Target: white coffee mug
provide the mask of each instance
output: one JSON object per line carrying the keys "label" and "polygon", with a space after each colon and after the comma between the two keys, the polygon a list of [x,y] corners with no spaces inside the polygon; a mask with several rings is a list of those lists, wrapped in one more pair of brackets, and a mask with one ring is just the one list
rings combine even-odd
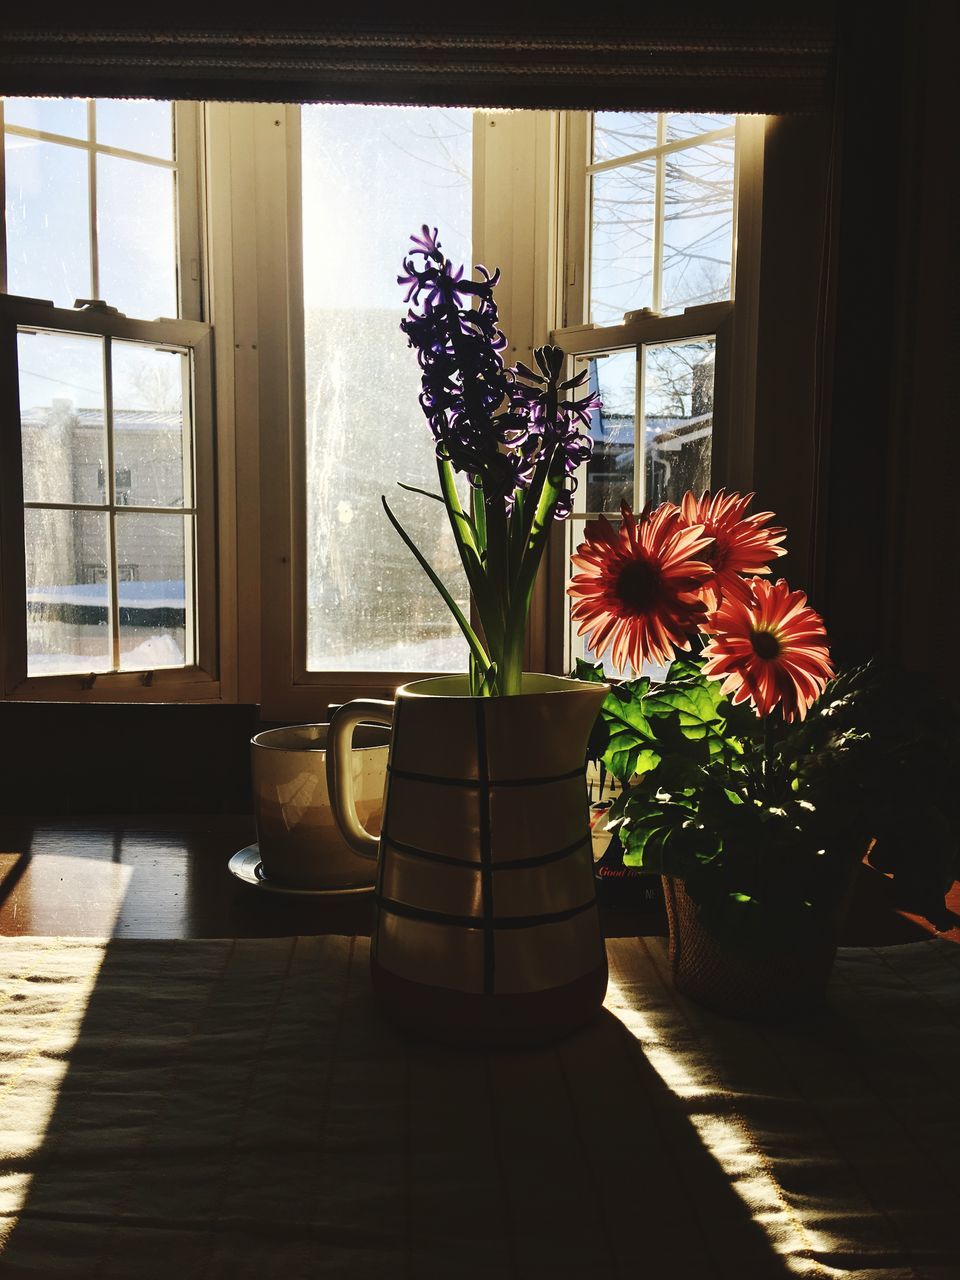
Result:
{"label": "white coffee mug", "polygon": [[[291,888],[329,890],[359,888],[373,883],[374,867],[351,850],[338,829],[330,807],[326,766],[327,724],[312,724],[265,730],[251,739],[254,806],[261,863],[260,873],[266,881]],[[361,726],[355,734],[351,756],[354,794],[361,823],[374,835],[380,830],[390,729],[378,726]]]}

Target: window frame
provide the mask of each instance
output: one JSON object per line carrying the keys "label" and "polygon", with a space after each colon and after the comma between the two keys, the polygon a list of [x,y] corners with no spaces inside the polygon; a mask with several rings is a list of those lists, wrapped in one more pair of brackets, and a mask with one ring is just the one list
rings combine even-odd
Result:
{"label": "window frame", "polygon": [[[203,244],[207,229],[204,195],[205,154],[200,103],[174,102],[175,159],[161,166],[173,169],[176,210],[178,295],[182,318],[141,319],[128,317],[96,305],[73,309],[55,307],[48,301],[0,292],[0,399],[8,429],[0,433],[0,697],[11,700],[148,701],[160,702],[234,699],[224,651],[230,632],[218,603],[219,552],[224,540],[218,525],[218,463],[214,419],[214,357]],[[189,349],[192,359],[191,437],[195,504],[193,602],[186,606],[193,615],[195,634],[194,661],[183,668],[28,676],[27,653],[23,483],[16,332],[22,327],[121,339]],[[83,149],[93,170],[98,153],[137,157],[136,153],[19,126],[10,126],[10,133]],[[6,239],[0,236],[0,281],[6,283]],[[95,188],[91,189],[91,219],[95,212]],[[3,137],[3,104],[0,100],[0,133]]]}
{"label": "window frame", "polygon": [[[182,700],[219,696],[216,603],[216,533],[213,495],[214,475],[212,416],[212,335],[208,324],[187,320],[140,321],[94,309],[63,310],[35,300],[0,294],[0,404],[8,407],[4,417],[15,426],[0,437],[0,507],[3,511],[0,544],[2,666],[0,688],[7,698],[47,700],[83,695],[92,700]],[[17,343],[20,328],[93,336],[183,348],[192,354],[191,438],[195,512],[193,601],[186,604],[195,624],[195,662],[179,668],[29,676],[24,606],[18,604],[26,599],[23,484]],[[89,506],[91,511],[111,511],[110,507]]]}

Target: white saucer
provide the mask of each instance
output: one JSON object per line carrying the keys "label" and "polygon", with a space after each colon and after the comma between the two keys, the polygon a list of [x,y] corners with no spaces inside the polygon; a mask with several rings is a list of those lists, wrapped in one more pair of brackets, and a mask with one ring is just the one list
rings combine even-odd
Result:
{"label": "white saucer", "polygon": [[275,882],[271,882],[262,874],[259,846],[255,843],[233,854],[228,863],[228,869],[235,877],[247,884],[262,891],[287,895],[332,897],[337,896],[352,896],[372,893],[374,884],[339,888],[294,888]]}

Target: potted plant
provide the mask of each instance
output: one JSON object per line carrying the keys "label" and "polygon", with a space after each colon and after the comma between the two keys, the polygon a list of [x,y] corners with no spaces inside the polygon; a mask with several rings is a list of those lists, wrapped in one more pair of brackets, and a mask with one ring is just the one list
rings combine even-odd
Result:
{"label": "potted plant", "polygon": [[[439,491],[417,493],[444,506],[469,585],[475,622],[468,618],[383,497],[386,515],[444,599],[468,643],[469,667],[465,674],[417,681],[400,688],[393,703],[358,701],[341,708],[331,721],[329,761],[333,807],[345,836],[359,855],[379,858],[376,913],[371,952],[374,989],[395,1021],[431,1035],[491,1044],[541,1042],[583,1025],[600,1010],[606,986],[606,959],[596,906],[584,771],[587,740],[606,691],[595,682],[523,673],[524,643],[532,590],[551,526],[570,512],[577,466],[590,454],[590,438],[582,431],[597,400],[579,391],[586,375],[565,381],[563,351],[550,345],[534,351],[534,364],[506,368],[494,292],[500,275],[478,267],[479,279],[466,278],[444,255],[435,229],[425,226],[412,242],[400,279],[412,308],[401,324],[423,370],[420,403],[432,433]],[[349,793],[348,748],[354,725],[371,719],[393,724],[382,835],[377,842],[359,827]],[[456,475],[467,478],[473,502],[462,502]]]}
{"label": "potted plant", "polygon": [[[882,715],[883,687],[874,664],[834,676],[823,622],[802,593],[769,578],[770,566],[783,552],[784,530],[770,526],[771,513],[748,514],[751,498],[719,491],[634,513],[625,505],[619,530],[603,519],[587,524],[570,585],[574,616],[599,659],[610,648],[616,669],[652,662],[667,668],[661,680],[641,675],[614,685],[602,706],[596,751],[624,788],[610,810],[609,823],[617,828],[625,864],[663,877],[670,933],[670,964],[677,988],[720,1012],[749,1017],[779,1016],[816,1003],[823,993],[835,953],[838,926],[857,866],[872,842],[893,851],[915,794],[895,803],[906,759],[917,756],[918,735],[907,725],[892,734]],[[942,892],[957,870],[957,823],[934,805],[926,825],[949,833],[926,863]],[[579,662],[578,678],[604,680],[602,666]]]}

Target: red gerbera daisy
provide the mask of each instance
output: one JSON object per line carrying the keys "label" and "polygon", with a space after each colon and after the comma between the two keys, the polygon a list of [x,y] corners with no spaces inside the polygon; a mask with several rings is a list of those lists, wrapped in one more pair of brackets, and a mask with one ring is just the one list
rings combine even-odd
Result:
{"label": "red gerbera daisy", "polygon": [[787,553],[781,544],[787,531],[779,527],[764,527],[773,516],[772,511],[746,515],[747,508],[755,495],[726,494],[722,488],[714,496],[707,490],[698,500],[690,490],[683,497],[680,508],[682,521],[689,526],[702,526],[705,533],[714,539],[714,546],[706,551],[703,558],[711,564],[714,572],[704,589],[703,597],[708,609],[716,609],[722,600],[734,598],[746,604],[751,600],[743,575],[767,574],[770,561]]}
{"label": "red gerbera daisy", "polygon": [[801,590],[791,591],[784,579],[773,583],[756,577],[747,582],[755,599],[745,604],[738,599],[727,599],[709,619],[710,641],[704,649],[704,674],[724,681],[722,690],[736,705],[749,698],[758,716],[766,716],[779,706],[786,721],[802,719],[834,673],[829,657],[825,628],[821,617],[807,605],[807,597]]}
{"label": "red gerbera daisy", "polygon": [[689,636],[705,618],[705,607],[698,594],[712,567],[695,557],[711,543],[701,527],[682,525],[677,506],[666,502],[654,510],[645,509],[638,519],[625,502],[621,505],[622,526],[616,531],[604,516],[585,525],[586,539],[571,558],[573,564],[583,571],[572,578],[567,592],[576,600],[570,615],[579,623],[578,635],[594,628],[587,642],[599,659],[610,645],[616,670],[623,671],[628,659],[637,672],[645,659],[667,665],[677,650],[689,648]]}

